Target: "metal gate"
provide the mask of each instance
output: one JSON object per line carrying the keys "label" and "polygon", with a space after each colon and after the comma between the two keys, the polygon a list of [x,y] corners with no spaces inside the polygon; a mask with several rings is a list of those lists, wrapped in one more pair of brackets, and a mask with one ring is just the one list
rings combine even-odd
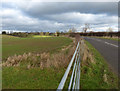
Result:
{"label": "metal gate", "polygon": [[[73,89],[80,89],[80,42],[78,42],[76,49],[70,62],[64,75],[62,78],[62,79],[57,89],[58,90],[62,90],[65,84],[67,78],[70,71],[71,69],[72,71],[72,72],[69,84],[68,89],[68,90]],[[71,66],[73,65],[73,67]],[[71,68],[72,67],[72,70]]]}

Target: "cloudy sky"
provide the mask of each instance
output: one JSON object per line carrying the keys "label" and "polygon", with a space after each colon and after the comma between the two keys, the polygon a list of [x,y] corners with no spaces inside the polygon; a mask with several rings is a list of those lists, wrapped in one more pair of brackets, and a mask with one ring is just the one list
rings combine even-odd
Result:
{"label": "cloudy sky", "polygon": [[116,2],[47,2],[35,1],[31,0],[27,1],[19,0],[21,1],[11,2],[13,1],[7,2],[9,1],[3,2],[2,3],[2,9],[0,9],[0,17],[2,17],[2,30],[27,31],[40,31],[47,32],[45,31],[54,32],[57,30],[61,31],[65,31],[73,27],[77,29],[77,31],[82,31],[83,28],[85,23],[91,24],[90,25],[91,30],[96,31],[106,31],[108,28],[109,27],[113,28],[114,31],[118,31],[118,3]]}

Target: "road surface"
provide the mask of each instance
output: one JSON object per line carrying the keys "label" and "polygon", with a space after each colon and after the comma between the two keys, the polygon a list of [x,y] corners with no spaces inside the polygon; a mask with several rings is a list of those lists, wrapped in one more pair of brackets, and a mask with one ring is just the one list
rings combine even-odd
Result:
{"label": "road surface", "polygon": [[107,39],[98,38],[88,37],[84,37],[84,39],[91,43],[101,54],[110,66],[114,72],[118,74],[118,41],[111,40]]}

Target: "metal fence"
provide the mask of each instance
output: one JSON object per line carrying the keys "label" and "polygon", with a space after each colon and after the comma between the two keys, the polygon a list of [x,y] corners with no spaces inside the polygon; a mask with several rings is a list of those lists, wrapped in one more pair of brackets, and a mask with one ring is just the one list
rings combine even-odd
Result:
{"label": "metal fence", "polygon": [[[67,78],[70,71],[71,69],[72,71],[72,72],[69,84],[68,89],[69,90],[73,89],[71,90],[76,89],[80,89],[80,43],[78,42],[76,49],[70,62],[64,75],[57,89],[58,90],[62,90],[65,84]],[[73,64],[73,68],[72,66]]]}

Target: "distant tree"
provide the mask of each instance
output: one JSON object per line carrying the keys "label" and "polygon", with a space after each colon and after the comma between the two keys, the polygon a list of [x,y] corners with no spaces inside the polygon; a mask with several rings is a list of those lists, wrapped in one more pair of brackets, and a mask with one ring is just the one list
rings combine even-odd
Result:
{"label": "distant tree", "polygon": [[19,37],[28,37],[28,33],[20,33]]}
{"label": "distant tree", "polygon": [[74,34],[76,31],[76,29],[74,28],[70,29],[69,28],[68,34],[69,32],[69,37],[75,37],[75,34]]}
{"label": "distant tree", "polygon": [[72,33],[72,29],[69,29],[68,33]]}
{"label": "distant tree", "polygon": [[106,36],[108,36],[112,37],[112,34],[109,32],[113,32],[113,30],[110,26],[106,31]]}
{"label": "distant tree", "polygon": [[90,24],[86,23],[84,29],[83,27],[83,32],[86,33],[88,29],[90,29],[89,25]]}
{"label": "distant tree", "polygon": [[68,33],[75,33],[77,31],[74,27],[71,29],[69,29]]}
{"label": "distant tree", "polygon": [[[14,36],[18,36],[18,33],[14,32],[11,34]],[[19,34],[20,36],[20,33]]]}
{"label": "distant tree", "polygon": [[39,35],[39,32],[36,32],[36,35]]}
{"label": "distant tree", "polygon": [[107,32],[113,32],[113,30],[110,26],[107,30]]}
{"label": "distant tree", "polygon": [[45,35],[48,36],[49,36],[49,32],[46,32]]}
{"label": "distant tree", "polygon": [[77,31],[74,27],[70,30],[72,30],[72,33],[78,32]]}
{"label": "distant tree", "polygon": [[55,36],[59,36],[60,33],[58,29],[55,33]]}
{"label": "distant tree", "polygon": [[6,34],[6,31],[2,31],[2,34]]}
{"label": "distant tree", "polygon": [[42,32],[40,32],[40,35],[43,36],[45,34]]}

